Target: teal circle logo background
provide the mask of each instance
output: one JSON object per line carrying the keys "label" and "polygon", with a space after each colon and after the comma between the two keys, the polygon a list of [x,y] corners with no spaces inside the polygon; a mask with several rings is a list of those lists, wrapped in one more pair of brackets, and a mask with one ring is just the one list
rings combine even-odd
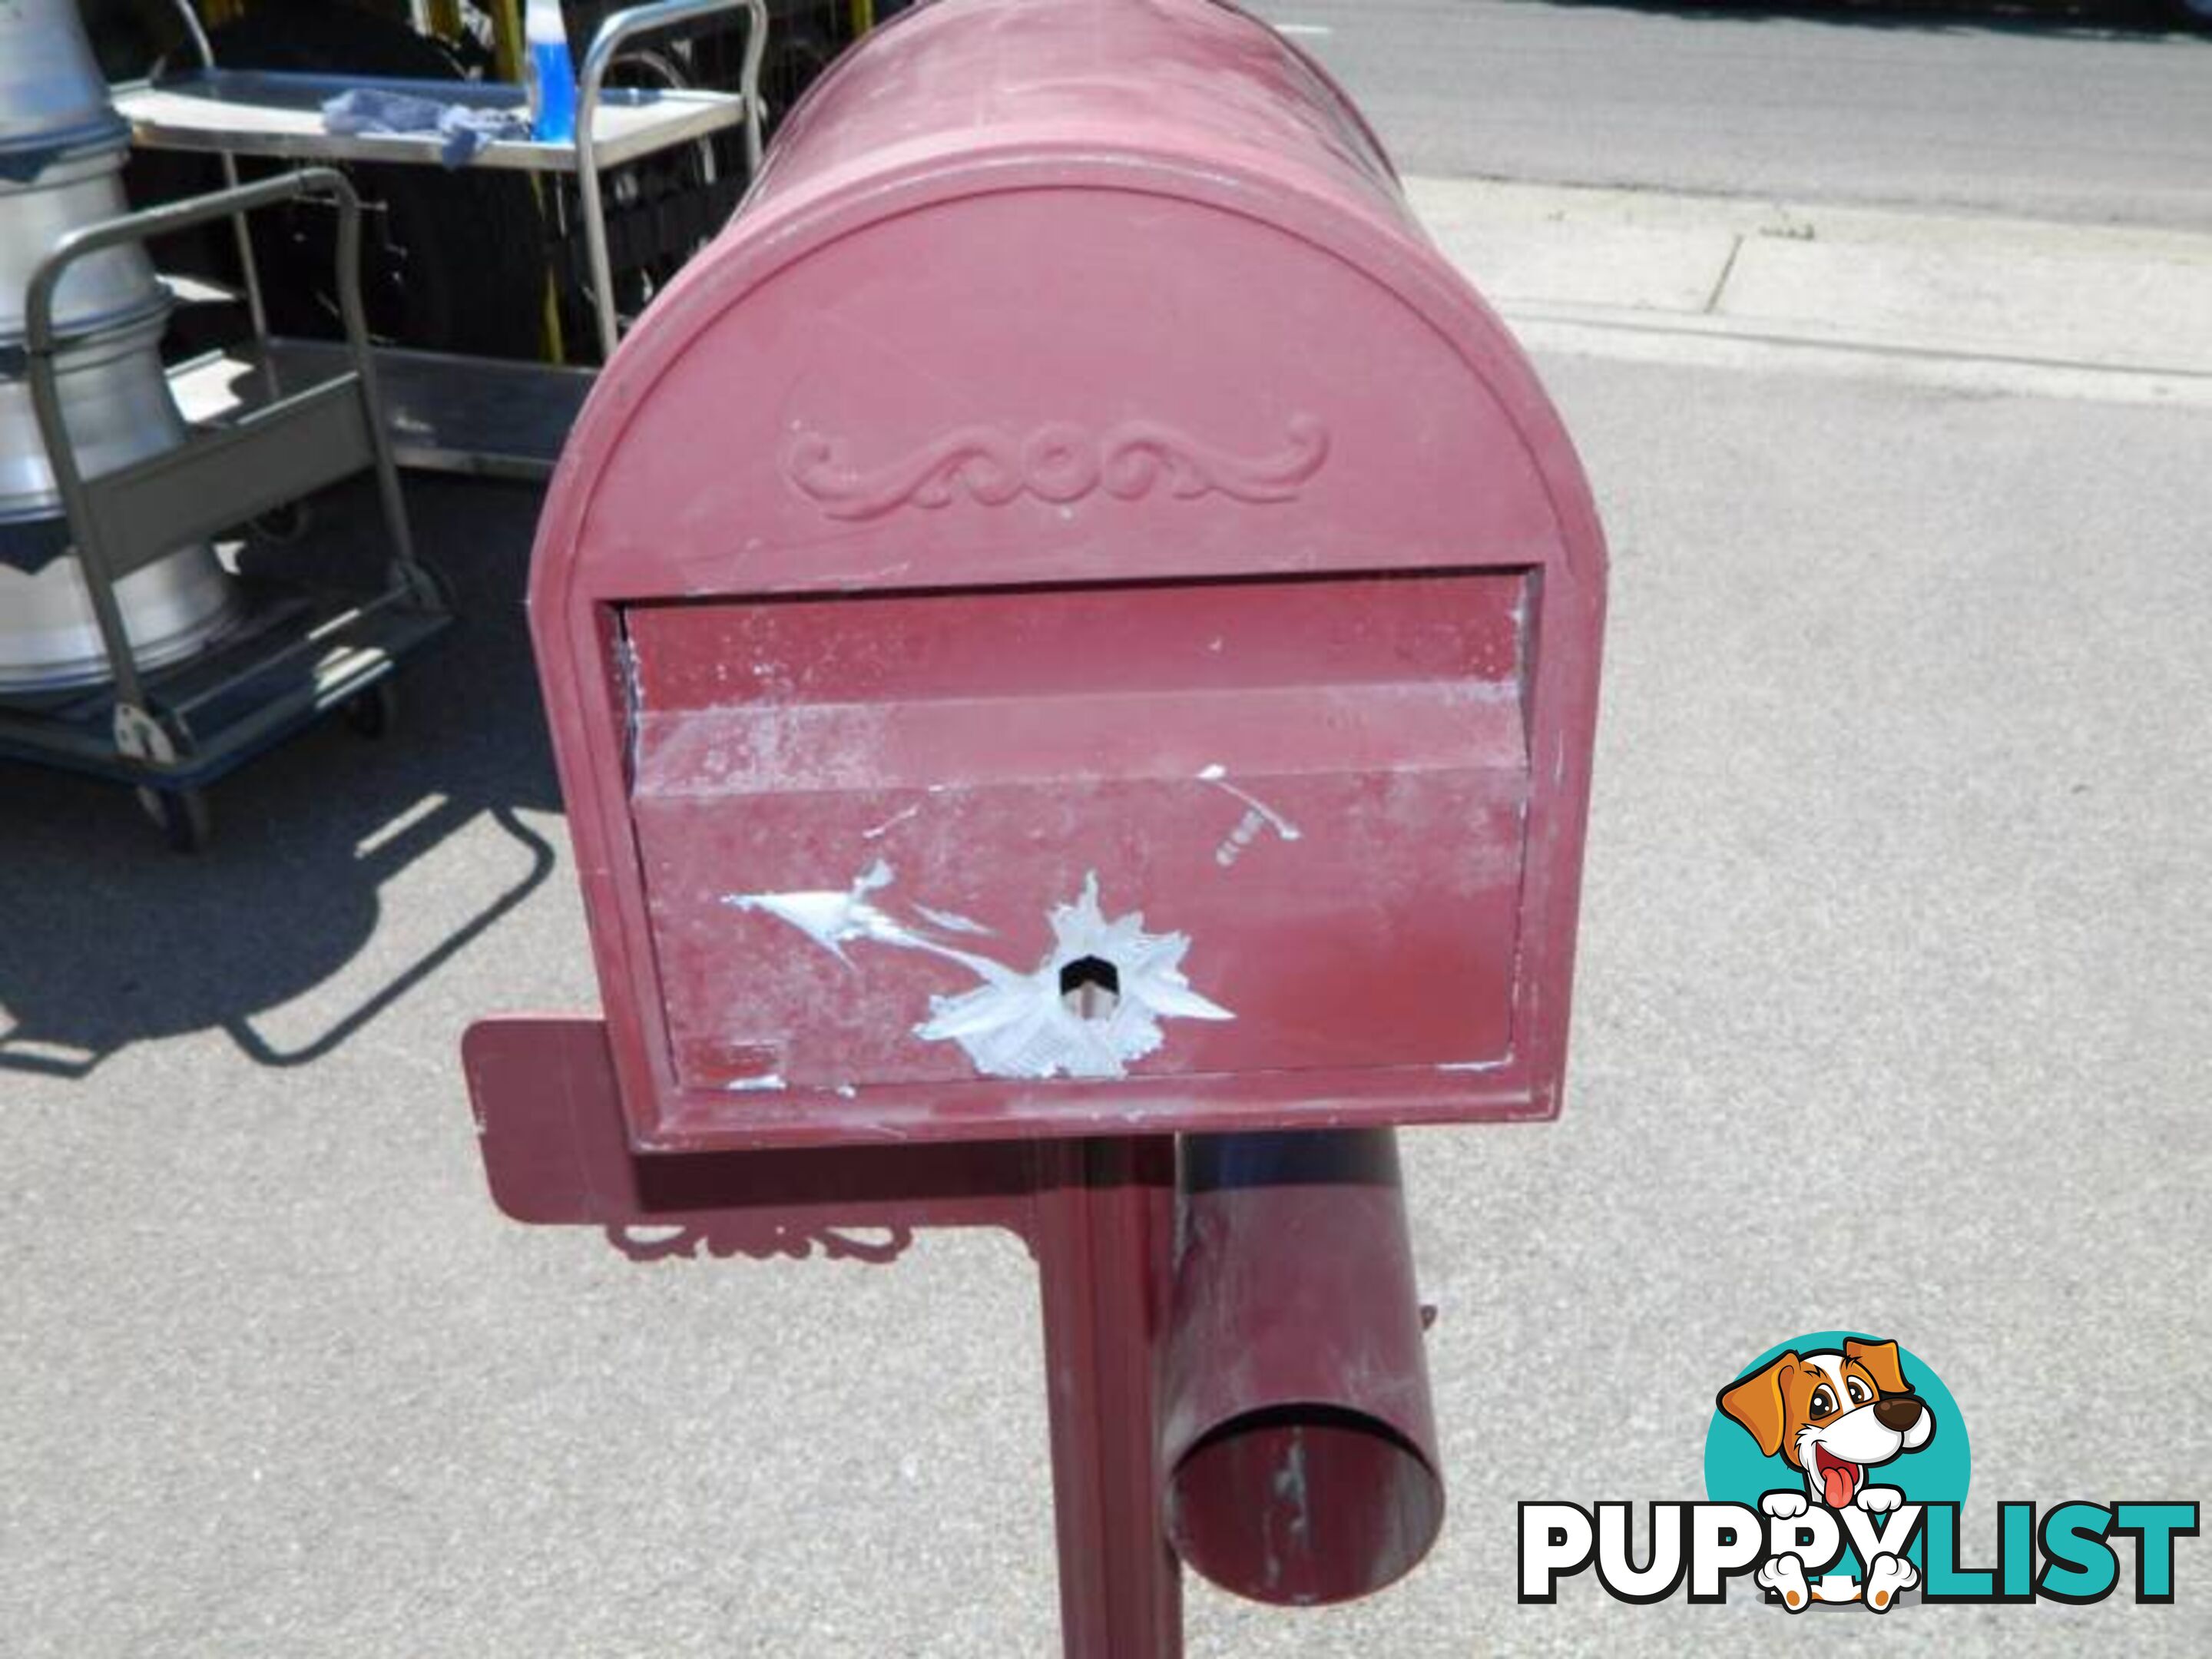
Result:
{"label": "teal circle logo background", "polygon": [[[1908,1503],[1964,1502],[1972,1469],[1966,1429],[1954,1396],[1928,1364],[1900,1343],[1898,1351],[1905,1381],[1934,1415],[1935,1431],[1927,1446],[1868,1469],[1867,1483],[1897,1487]],[[1740,1503],[1755,1509],[1766,1492],[1781,1489],[1805,1492],[1805,1475],[1778,1455],[1765,1457],[1750,1433],[1716,1407],[1709,1426],[1705,1462],[1705,1491],[1711,1501]],[[1802,1335],[1772,1346],[1714,1387],[1715,1396],[1736,1379],[1754,1372],[1784,1353],[1841,1349],[1847,1340],[1868,1342],[1880,1340],[1853,1331],[1828,1331]],[[1856,1574],[1862,1570],[1849,1546],[1832,1571]],[[1924,1571],[1922,1540],[1917,1537],[1907,1555]]]}

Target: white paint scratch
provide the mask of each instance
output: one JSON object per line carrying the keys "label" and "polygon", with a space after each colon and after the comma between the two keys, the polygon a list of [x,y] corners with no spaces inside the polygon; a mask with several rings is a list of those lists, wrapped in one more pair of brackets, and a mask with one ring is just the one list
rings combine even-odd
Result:
{"label": "white paint scratch", "polygon": [[921,810],[921,805],[917,803],[909,805],[878,825],[861,833],[863,840],[872,841],[879,839],[898,825],[918,816]]}
{"label": "white paint scratch", "polygon": [[958,913],[939,909],[917,903],[915,907],[917,913],[941,930],[951,933],[988,937],[994,936],[994,930]]}
{"label": "white paint scratch", "polygon": [[890,866],[879,859],[842,892],[827,890],[724,896],[722,902],[739,909],[765,911],[802,930],[849,967],[853,965],[844,951],[844,945],[862,939],[883,939],[894,943],[906,937],[902,927],[870,901],[867,896],[890,885],[896,877]]}
{"label": "white paint scratch", "polygon": [[1203,768],[1196,775],[1200,781],[1209,783],[1243,803],[1248,810],[1237,826],[1215,850],[1215,862],[1223,868],[1233,866],[1265,830],[1271,828],[1285,843],[1302,840],[1302,831],[1284,815],[1230,781],[1227,769],[1218,762]]}
{"label": "white paint scratch", "polygon": [[1272,1483],[1276,1498],[1285,1500],[1290,1510],[1289,1528],[1293,1536],[1303,1541],[1310,1527],[1310,1493],[1303,1431],[1294,1429],[1282,1467],[1276,1471]]}
{"label": "white paint scratch", "polygon": [[[772,915],[796,927],[858,972],[845,946],[863,940],[935,956],[968,969],[981,983],[960,995],[931,998],[931,1017],[913,1029],[925,1041],[955,1041],[984,1075],[1042,1079],[1051,1078],[1119,1079],[1128,1066],[1162,1047],[1165,1018],[1232,1020],[1234,1014],[1193,989],[1181,969],[1191,941],[1183,933],[1148,934],[1140,912],[1106,920],[1094,871],[1076,902],[1054,906],[1047,917],[1055,943],[1035,970],[1024,973],[944,942],[890,913],[871,897],[892,885],[896,873],[880,859],[844,890],[724,896],[732,908]],[[1118,982],[1111,1006],[1101,1018],[1084,1018],[1063,1001],[1062,969],[1089,957],[1111,965]],[[965,917],[916,905],[916,914],[945,932],[988,932]]]}
{"label": "white paint scratch", "polygon": [[[1125,1077],[1127,1064],[1157,1051],[1165,1040],[1161,1020],[1170,1016],[1225,1021],[1235,1016],[1192,988],[1180,967],[1191,943],[1184,934],[1145,933],[1141,912],[1107,921],[1100,904],[1097,876],[1092,872],[1076,902],[1055,906],[1048,918],[1056,942],[1036,971],[1024,975],[1001,969],[981,986],[958,997],[932,999],[933,1018],[915,1030],[925,1040],[957,1040],[981,1073],[1004,1077],[1112,1079]],[[1061,970],[1088,957],[1112,964],[1118,978],[1117,996],[1103,1018],[1085,1018],[1062,1000]]]}
{"label": "white paint scratch", "polygon": [[842,587],[848,588],[862,586],[879,584],[903,574],[911,568],[913,562],[909,560],[863,572],[844,574],[836,579]]}
{"label": "white paint scratch", "polygon": [[787,1088],[787,1081],[779,1074],[771,1073],[763,1076],[738,1079],[724,1085],[726,1092],[781,1091]]}
{"label": "white paint scratch", "polygon": [[642,755],[642,703],[640,667],[635,644],[630,635],[625,631],[616,642],[617,665],[622,678],[624,696],[625,750],[629,777],[634,780],[641,776]]}

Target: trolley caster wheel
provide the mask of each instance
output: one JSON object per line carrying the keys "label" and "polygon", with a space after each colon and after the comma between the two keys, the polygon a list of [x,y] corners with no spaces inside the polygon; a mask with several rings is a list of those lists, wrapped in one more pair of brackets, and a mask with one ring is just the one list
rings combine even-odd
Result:
{"label": "trolley caster wheel", "polygon": [[313,508],[307,501],[301,499],[280,504],[250,522],[250,529],[263,540],[280,545],[286,545],[298,541],[313,525]]}
{"label": "trolley caster wheel", "polygon": [[397,685],[388,678],[347,699],[341,707],[343,716],[349,727],[365,738],[378,739],[390,735],[399,724],[399,701]]}
{"label": "trolley caster wheel", "polygon": [[205,849],[211,837],[211,817],[204,793],[198,789],[165,790],[143,787],[136,791],[141,807],[161,833],[170,849],[183,854],[196,854]]}
{"label": "trolley caster wheel", "polygon": [[414,603],[422,610],[450,616],[458,614],[458,599],[451,580],[442,570],[428,563],[418,562],[413,567],[409,582]]}

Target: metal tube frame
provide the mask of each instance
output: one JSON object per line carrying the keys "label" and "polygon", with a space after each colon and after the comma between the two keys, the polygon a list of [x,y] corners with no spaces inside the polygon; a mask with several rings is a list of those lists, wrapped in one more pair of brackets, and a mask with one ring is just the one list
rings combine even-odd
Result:
{"label": "metal tube frame", "polygon": [[[265,310],[250,231],[245,215],[241,212],[232,218],[234,235],[240,261],[245,295],[251,326],[257,343],[265,343],[268,334]],[[182,21],[189,40],[204,70],[212,74],[217,67],[210,39],[190,0],[173,0],[174,8]],[[219,156],[225,189],[235,190],[240,184],[234,155],[225,150]],[[272,399],[276,394],[273,368],[267,366],[264,351],[264,370]]]}
{"label": "metal tube frame", "polygon": [[345,340],[368,435],[368,444],[391,552],[389,598],[431,596],[428,574],[416,561],[386,428],[358,284],[361,203],[349,181],[333,167],[312,167],[87,225],[59,239],[34,271],[26,295],[26,357],[33,404],[117,686],[116,731],[118,750],[139,761],[167,762],[176,757],[161,752],[166,732],[149,709],[116,595],[112,565],[94,526],[87,478],[78,464],[60,396],[58,359],[77,338],[57,333],[52,307],[63,274],[79,259],[111,247],[146,240],[225,217],[243,227],[246,215],[274,205],[322,196],[333,201],[339,210],[337,285]]}
{"label": "metal tube frame", "polygon": [[749,20],[739,82],[748,175],[758,173],[763,153],[759,81],[769,24],[766,0],[661,0],[613,14],[602,23],[587,50],[579,83],[574,134],[578,182],[589,272],[602,360],[611,357],[619,341],[620,324],[616,308],[593,131],[607,74],[620,47],[636,36],[724,12],[743,11]]}

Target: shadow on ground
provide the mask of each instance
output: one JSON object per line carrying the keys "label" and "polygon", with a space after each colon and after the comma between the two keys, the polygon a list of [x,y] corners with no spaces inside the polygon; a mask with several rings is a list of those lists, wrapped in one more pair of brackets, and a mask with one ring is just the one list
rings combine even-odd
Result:
{"label": "shadow on ground", "polygon": [[[216,825],[211,847],[193,857],[170,853],[125,788],[18,763],[0,764],[0,1070],[80,1077],[132,1042],[218,1027],[258,1063],[299,1066],[331,1051],[428,977],[542,884],[556,863],[554,846],[520,815],[561,807],[524,623],[522,596],[537,493],[507,486],[433,480],[409,486],[416,541],[452,580],[462,620],[431,652],[401,672],[398,726],[375,740],[329,719],[249,763],[208,792]],[[314,1029],[274,1039],[253,1018],[331,981],[377,936],[385,888],[451,839],[489,824],[505,843],[496,856],[471,855],[496,871],[492,884],[476,881],[435,926],[362,984],[348,974],[339,1006],[318,1008]],[[349,486],[317,500],[307,540],[256,558],[313,557],[320,568],[357,571],[373,554],[374,498]]]}

